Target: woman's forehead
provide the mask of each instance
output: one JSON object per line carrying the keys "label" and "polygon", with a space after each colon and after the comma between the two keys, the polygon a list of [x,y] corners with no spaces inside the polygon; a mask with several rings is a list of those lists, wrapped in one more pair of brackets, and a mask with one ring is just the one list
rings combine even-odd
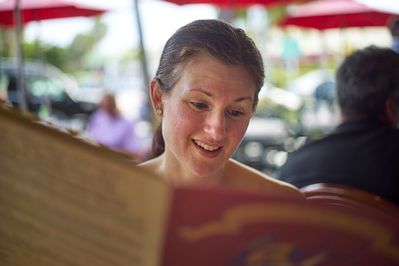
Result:
{"label": "woman's forehead", "polygon": [[198,56],[183,65],[180,70],[180,77],[176,85],[183,85],[183,87],[188,86],[184,89],[191,89],[195,88],[204,90],[217,88],[221,90],[229,91],[234,90],[245,92],[246,91],[252,94],[256,89],[255,83],[252,77],[244,66],[240,65],[233,65],[225,63],[218,59],[209,55],[201,55],[203,56]]}

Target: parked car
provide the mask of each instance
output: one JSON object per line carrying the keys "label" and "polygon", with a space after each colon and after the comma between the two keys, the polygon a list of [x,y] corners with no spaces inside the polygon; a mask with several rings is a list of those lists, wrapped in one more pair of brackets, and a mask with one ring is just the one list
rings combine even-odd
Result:
{"label": "parked car", "polygon": [[[96,103],[83,102],[75,99],[72,95],[78,92],[79,88],[76,82],[71,78],[55,67],[44,63],[39,62],[27,61],[24,65],[26,96],[27,109],[41,118],[49,119],[57,125],[64,127],[72,127],[72,122],[81,124],[77,127],[73,128],[79,130],[83,128],[88,118],[97,107]],[[20,101],[18,95],[16,82],[18,69],[16,60],[10,59],[0,59],[0,94],[10,103],[14,106],[18,106]]]}

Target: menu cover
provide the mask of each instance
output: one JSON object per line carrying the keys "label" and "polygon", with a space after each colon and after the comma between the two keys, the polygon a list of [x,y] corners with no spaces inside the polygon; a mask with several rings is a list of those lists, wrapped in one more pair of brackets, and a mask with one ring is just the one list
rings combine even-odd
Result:
{"label": "menu cover", "polygon": [[250,266],[315,265],[399,265],[399,216],[390,214],[385,215],[378,210],[371,209],[352,209],[272,197],[265,195],[221,188],[215,189],[206,189],[195,187],[187,187],[175,191],[164,250],[163,266],[182,265],[198,266],[203,265]]}
{"label": "menu cover", "polygon": [[173,186],[151,173],[144,171],[116,153],[22,116],[16,112],[0,108],[0,265],[86,265],[189,266],[304,265],[399,265],[399,220],[396,216],[377,213],[370,209],[355,209],[350,211],[307,202],[274,197],[262,193],[216,186]]}

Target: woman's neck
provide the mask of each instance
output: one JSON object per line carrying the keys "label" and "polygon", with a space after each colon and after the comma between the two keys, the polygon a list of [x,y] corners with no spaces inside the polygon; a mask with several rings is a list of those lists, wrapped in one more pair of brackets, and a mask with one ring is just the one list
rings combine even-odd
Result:
{"label": "woman's neck", "polygon": [[159,175],[167,181],[177,184],[182,184],[184,185],[189,184],[193,184],[210,185],[219,184],[223,183],[224,177],[224,168],[222,168],[217,172],[211,175],[207,176],[199,176],[185,168],[174,157],[172,158],[164,153],[158,157],[158,165],[156,171]]}

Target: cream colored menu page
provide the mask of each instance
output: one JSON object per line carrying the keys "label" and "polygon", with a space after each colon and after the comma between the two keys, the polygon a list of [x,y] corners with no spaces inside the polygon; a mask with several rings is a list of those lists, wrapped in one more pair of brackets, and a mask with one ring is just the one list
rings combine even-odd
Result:
{"label": "cream colored menu page", "polygon": [[168,187],[157,178],[137,168],[130,162],[108,150],[91,145],[63,133],[20,117],[15,113],[0,108],[0,265],[53,265],[61,266],[65,265],[88,266],[115,265],[149,266],[158,265],[168,202]]}

